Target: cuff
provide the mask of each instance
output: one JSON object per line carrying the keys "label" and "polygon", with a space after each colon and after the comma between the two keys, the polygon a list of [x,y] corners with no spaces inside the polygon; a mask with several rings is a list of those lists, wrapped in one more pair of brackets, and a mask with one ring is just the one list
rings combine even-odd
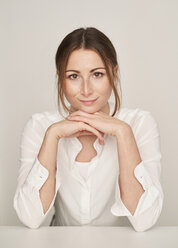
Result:
{"label": "cuff", "polygon": [[36,156],[35,161],[32,168],[27,177],[27,182],[32,186],[37,190],[39,190],[47,179],[49,174],[48,170],[41,164],[37,157]]}
{"label": "cuff", "polygon": [[134,170],[134,174],[137,179],[140,183],[145,191],[140,198],[138,202],[137,207],[133,215],[130,212],[124,204],[120,196],[120,189],[119,187],[118,176],[116,180],[115,193],[115,202],[112,206],[111,209],[111,213],[116,216],[131,216],[136,216],[142,213],[152,206],[154,202],[157,198],[159,194],[158,190],[154,185],[151,178],[144,165],[144,161],[141,161],[136,167]]}

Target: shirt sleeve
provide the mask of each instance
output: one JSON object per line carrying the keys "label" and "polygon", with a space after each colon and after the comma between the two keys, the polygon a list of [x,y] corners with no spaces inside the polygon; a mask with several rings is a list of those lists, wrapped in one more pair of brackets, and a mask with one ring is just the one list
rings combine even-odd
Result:
{"label": "shirt sleeve", "polygon": [[42,143],[45,132],[45,129],[38,118],[36,113],[29,119],[24,128],[22,134],[21,138],[20,153],[20,166],[19,171],[17,188],[15,194],[13,203],[17,214],[22,223],[27,226],[31,228],[38,228],[44,220],[52,207],[54,203],[56,195],[60,185],[60,179],[56,170],[56,182],[55,195],[51,203],[49,208],[44,215],[42,203],[40,198],[39,191],[47,179],[49,174],[48,170],[40,163],[37,156]]}
{"label": "shirt sleeve", "polygon": [[146,113],[138,117],[134,123],[132,128],[139,151],[142,161],[138,164],[134,170],[134,174],[137,179],[140,183],[145,191],[140,198],[133,216],[124,204],[120,196],[119,178],[118,176],[116,180],[115,191],[115,201],[111,208],[111,213],[116,216],[127,216],[130,222],[136,231],[144,231],[152,227],[156,222],[161,212],[162,208],[164,195],[162,189],[160,182],[161,164],[160,139],[159,129],[157,124],[150,112],[146,111],[144,112]]}

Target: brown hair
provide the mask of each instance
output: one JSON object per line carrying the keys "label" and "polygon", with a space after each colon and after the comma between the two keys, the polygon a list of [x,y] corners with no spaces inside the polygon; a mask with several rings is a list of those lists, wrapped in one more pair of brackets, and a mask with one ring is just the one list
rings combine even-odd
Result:
{"label": "brown hair", "polygon": [[[120,79],[119,72],[120,74],[119,67],[117,61],[117,55],[114,47],[108,37],[103,33],[97,29],[93,27],[89,27],[85,28],[80,28],[73,31],[66,36],[62,41],[57,50],[55,58],[56,68],[58,76],[57,86],[58,92],[58,106],[60,110],[60,99],[63,106],[64,110],[69,112],[69,110],[65,104],[64,99],[64,90],[65,72],[67,65],[68,59],[70,55],[74,50],[83,49],[89,49],[97,52],[100,56],[106,68],[106,71],[114,93],[115,99],[115,104],[114,111],[112,115],[113,116],[115,115],[116,111],[120,109],[121,101],[121,90]],[[119,86],[120,98],[118,93],[117,86]]]}

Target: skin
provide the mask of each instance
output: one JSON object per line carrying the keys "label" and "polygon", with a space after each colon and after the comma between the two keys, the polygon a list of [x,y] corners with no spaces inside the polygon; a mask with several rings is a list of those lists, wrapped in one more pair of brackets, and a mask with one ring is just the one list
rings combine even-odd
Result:
{"label": "skin", "polygon": [[[108,100],[111,94],[112,90],[107,74],[105,69],[98,69],[92,72],[89,72],[93,69],[98,68],[105,68],[103,61],[100,57],[95,51],[79,49],[80,50],[73,51],[69,58],[66,70],[65,93],[65,95],[70,104],[71,104],[70,113],[72,113],[78,110],[81,110],[88,113],[94,113],[100,111],[109,114],[109,107]],[[88,100],[95,99],[98,98],[94,104],[87,106],[78,100]],[[79,71],[79,73],[72,71],[68,70],[75,70]]]}
{"label": "skin", "polygon": [[[96,52],[91,50],[80,49],[72,52],[69,58],[66,70],[65,91],[64,89],[65,96],[68,101],[71,105],[69,113],[71,114],[79,110],[83,111],[85,113],[89,113],[93,114],[97,112],[105,113],[105,114],[109,115],[110,108],[109,107],[108,100],[110,96],[112,91],[112,87],[109,81],[108,76],[106,72],[105,66],[101,58]],[[92,133],[88,131],[82,131],[79,139],[82,143],[92,141],[92,144],[97,137]],[[97,97],[97,100],[94,104],[87,106],[79,101],[81,100],[87,100],[96,99]],[[104,144],[102,140],[100,140],[100,144]],[[103,137],[104,133],[100,132]]]}
{"label": "skin", "polygon": [[[136,178],[134,174],[134,170],[138,164],[142,161],[139,152],[132,129],[127,123],[109,115],[109,107],[108,100],[111,94],[112,89],[107,75],[105,69],[98,69],[90,73],[91,69],[105,67],[100,57],[95,51],[80,49],[72,52],[69,58],[66,70],[65,88],[64,92],[66,98],[70,104],[70,111],[69,115],[65,120],[52,124],[47,130],[41,147],[38,156],[38,158],[41,163],[49,172],[48,178],[40,190],[40,196],[45,214],[48,209],[55,194],[55,182],[56,166],[57,148],[59,139],[63,137],[79,137],[82,145],[88,142],[92,143],[98,137],[100,144],[104,146],[104,134],[115,136],[117,140],[117,144],[119,167],[119,171],[118,182],[122,201],[131,213],[134,214],[136,208],[139,200],[144,191],[143,187]],[[89,100],[97,98],[97,99],[93,104],[88,106],[79,101],[82,100]],[[67,70],[76,70],[79,72],[69,71]]]}
{"label": "skin", "polygon": [[[67,100],[71,103],[70,115],[66,118],[71,121],[82,122],[86,123],[102,133],[115,136],[117,140],[117,145],[119,165],[119,174],[118,181],[121,195],[121,199],[132,215],[134,214],[139,200],[144,191],[143,187],[136,178],[134,174],[134,170],[138,164],[142,161],[131,127],[125,122],[113,117],[109,116],[109,109],[108,102],[112,89],[109,83],[109,80],[106,74],[102,78],[97,79],[89,73],[91,69],[99,67],[105,67],[100,57],[96,52],[89,50],[81,50],[75,51],[71,54],[67,68],[67,70],[77,70],[81,72],[71,77],[76,79],[74,81],[67,77],[66,82],[66,90],[65,92]],[[98,98],[97,100],[92,106],[86,106],[78,100],[80,99],[85,100]],[[77,72],[67,72],[67,76],[71,76],[70,75]],[[103,68],[98,71],[104,72]]]}

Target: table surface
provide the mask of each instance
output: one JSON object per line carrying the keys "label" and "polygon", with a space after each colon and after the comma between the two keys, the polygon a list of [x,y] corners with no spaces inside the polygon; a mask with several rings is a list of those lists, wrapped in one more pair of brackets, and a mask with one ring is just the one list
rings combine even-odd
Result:
{"label": "table surface", "polygon": [[178,226],[162,226],[158,227],[156,226],[144,232],[137,232],[131,227],[91,226],[43,226],[37,229],[31,229],[26,227],[20,226],[0,226],[0,248],[17,248],[29,248],[33,247],[44,248],[50,247],[51,248],[92,248],[107,248],[115,248],[121,247],[126,248],[130,247],[137,248],[178,248]]}

